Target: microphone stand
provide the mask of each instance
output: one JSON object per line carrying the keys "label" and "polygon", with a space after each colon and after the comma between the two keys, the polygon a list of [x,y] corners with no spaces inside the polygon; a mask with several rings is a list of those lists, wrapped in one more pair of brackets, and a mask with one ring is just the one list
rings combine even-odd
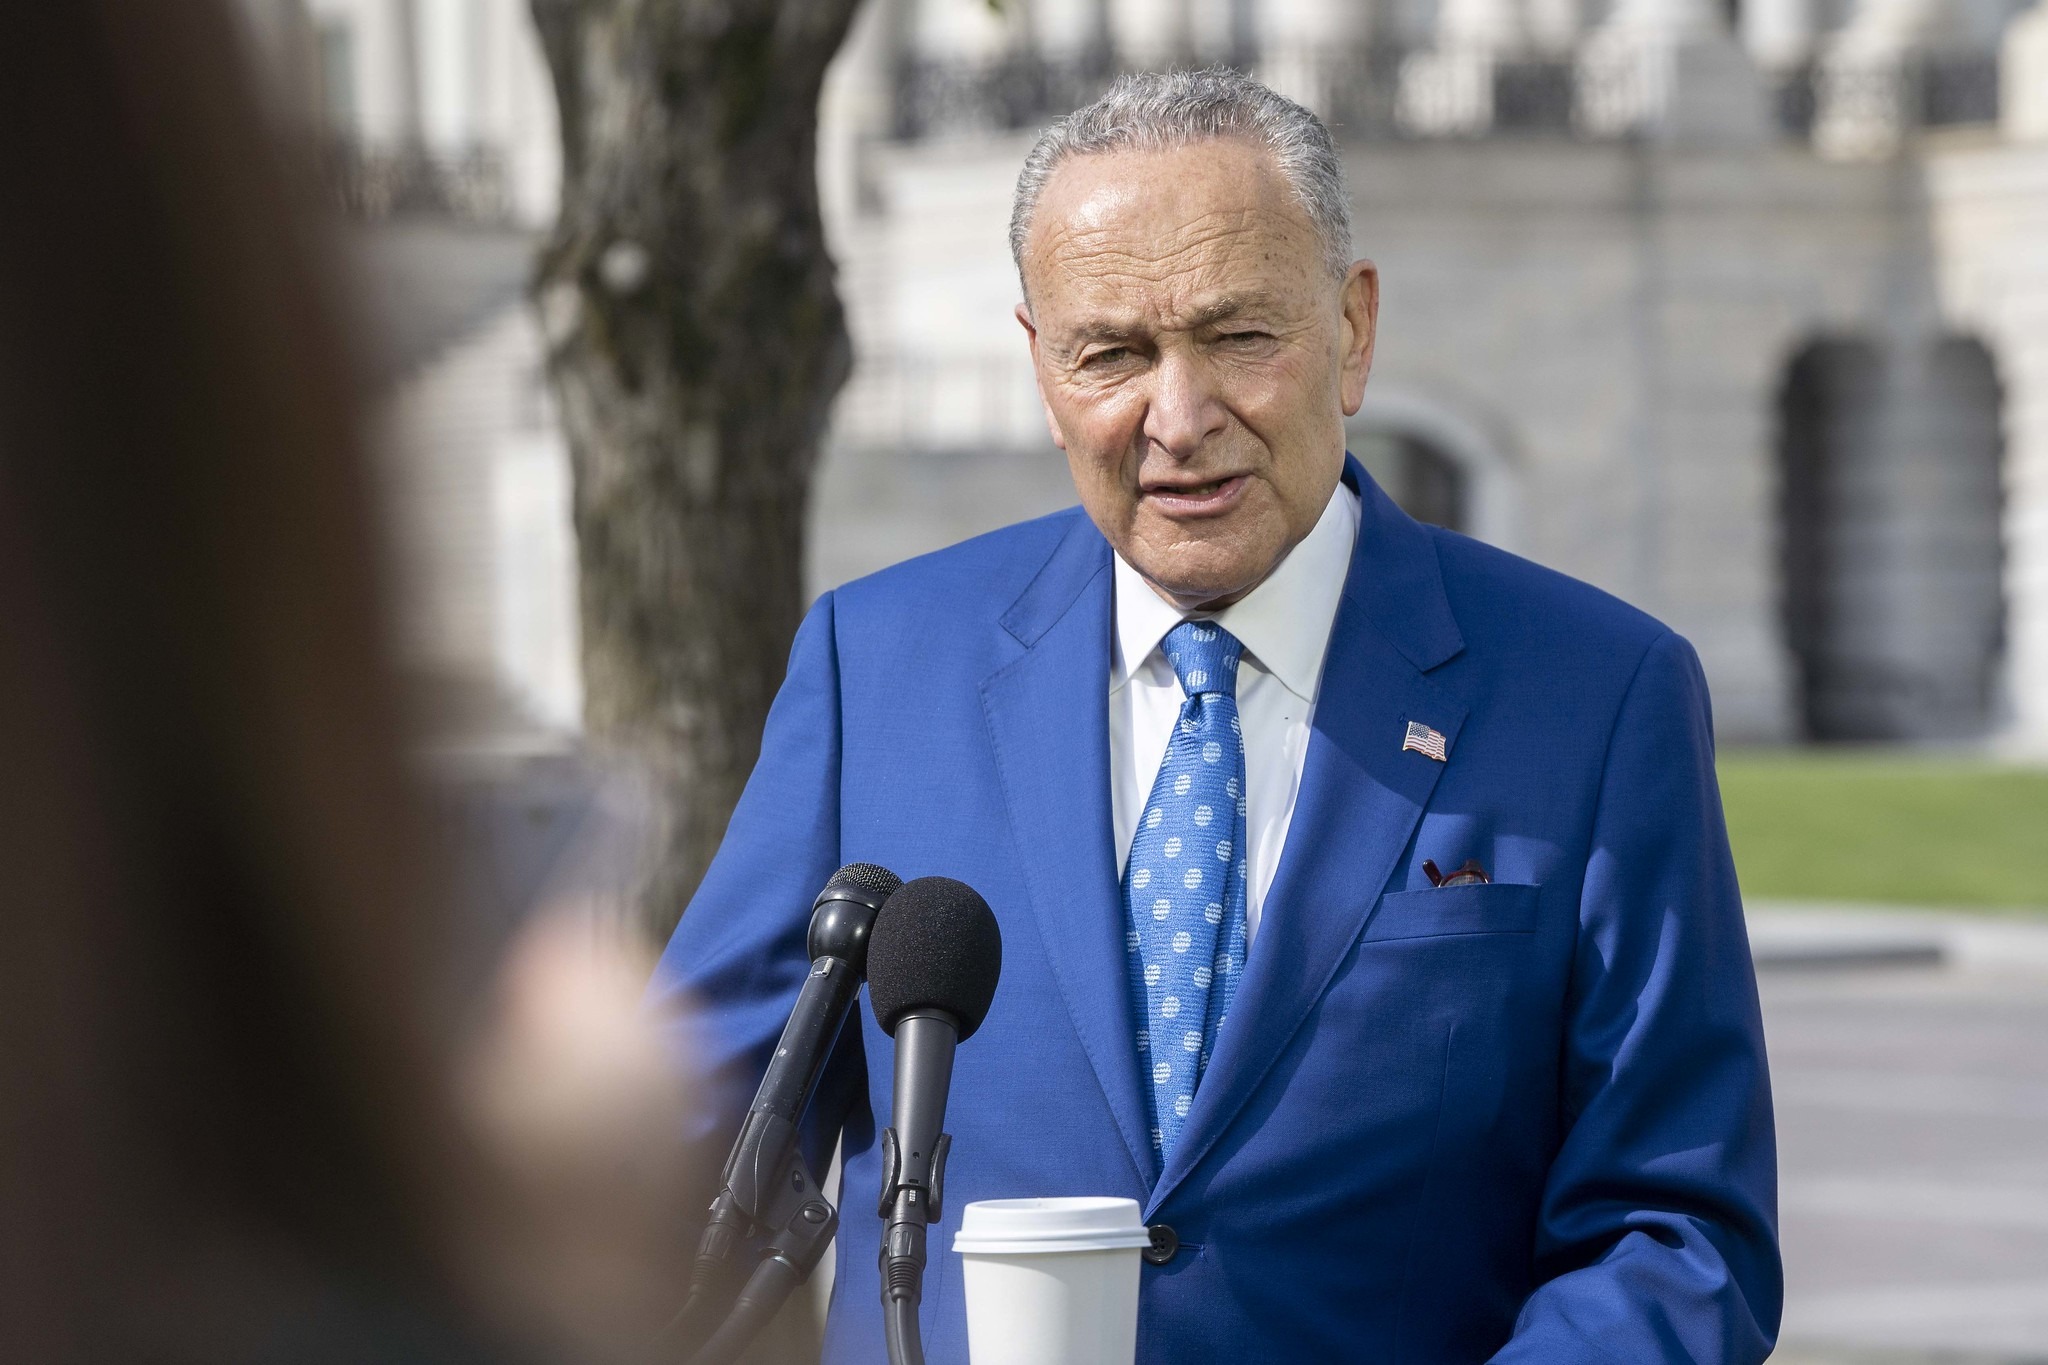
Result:
{"label": "microphone stand", "polygon": [[[757,1224],[777,1228],[722,1324],[690,1359],[692,1365],[726,1365],[735,1360],[799,1286],[809,1278],[835,1235],[839,1222],[836,1210],[808,1178],[801,1156],[793,1148],[779,1165],[777,1176],[768,1186],[768,1201]],[[719,1219],[721,1205],[731,1202],[736,1217],[719,1224],[732,1235],[724,1247],[727,1256],[739,1233],[738,1222],[746,1219],[729,1187],[714,1205],[712,1218]],[[698,1276],[693,1270],[692,1299],[696,1301]]]}
{"label": "microphone stand", "polygon": [[[839,1215],[810,1176],[801,1155],[796,1124],[779,1113],[751,1112],[730,1156],[693,1262],[686,1302],[662,1335],[680,1341],[692,1365],[709,1365],[734,1358],[786,1298],[813,1271],[837,1229]],[[733,1256],[743,1243],[763,1230],[773,1230],[769,1245],[714,1334],[705,1341],[706,1321]]]}
{"label": "microphone stand", "polygon": [[[841,869],[817,901],[807,941],[813,964],[726,1164],[693,1265],[685,1303],[665,1334],[679,1340],[693,1365],[721,1365],[733,1359],[815,1267],[838,1227],[838,1216],[802,1161],[798,1125],[862,982],[869,932],[890,890],[840,880],[850,869]],[[705,1322],[729,1263],[742,1243],[765,1231],[771,1238],[721,1325],[704,1341]],[[884,869],[868,869],[894,882]]]}
{"label": "microphone stand", "polygon": [[886,1225],[880,1263],[888,1352],[892,1365],[925,1365],[918,1315],[927,1256],[927,1226],[942,1218],[944,1177],[951,1138],[942,1128],[959,1028],[956,1018],[939,1009],[918,1009],[904,1016],[896,1026],[895,1124],[883,1133],[884,1181],[878,1210]]}

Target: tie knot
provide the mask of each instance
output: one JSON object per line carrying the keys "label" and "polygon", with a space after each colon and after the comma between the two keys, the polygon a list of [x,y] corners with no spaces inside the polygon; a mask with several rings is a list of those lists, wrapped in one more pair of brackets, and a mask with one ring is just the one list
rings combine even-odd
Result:
{"label": "tie knot", "polygon": [[1234,697],[1241,644],[1232,634],[1212,621],[1183,621],[1166,635],[1164,644],[1167,656],[1186,694],[1191,697],[1209,693],[1218,693]]}

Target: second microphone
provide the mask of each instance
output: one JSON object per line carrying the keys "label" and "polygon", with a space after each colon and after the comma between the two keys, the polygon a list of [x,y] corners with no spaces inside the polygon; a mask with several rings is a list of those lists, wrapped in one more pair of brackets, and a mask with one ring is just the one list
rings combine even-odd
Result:
{"label": "second microphone", "polygon": [[872,932],[868,956],[869,992],[877,1023],[896,1040],[892,1124],[883,1136],[884,1177],[879,1211],[885,1225],[880,1274],[890,1355],[895,1365],[923,1365],[916,1313],[921,1300],[928,1225],[942,1217],[944,1174],[950,1138],[942,1131],[956,1047],[978,1030],[991,1005],[1001,969],[1001,935],[995,916],[980,895],[962,882],[942,877],[924,877],[906,884],[892,896]]}

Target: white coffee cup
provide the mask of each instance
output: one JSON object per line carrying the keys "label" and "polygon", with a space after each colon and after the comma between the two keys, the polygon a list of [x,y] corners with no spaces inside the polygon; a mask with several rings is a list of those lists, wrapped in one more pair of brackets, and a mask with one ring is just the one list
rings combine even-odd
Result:
{"label": "white coffee cup", "polygon": [[966,1205],[953,1245],[962,1258],[971,1365],[1133,1365],[1142,1249],[1150,1242],[1137,1202],[1123,1198],[1086,1197],[980,1201]]}

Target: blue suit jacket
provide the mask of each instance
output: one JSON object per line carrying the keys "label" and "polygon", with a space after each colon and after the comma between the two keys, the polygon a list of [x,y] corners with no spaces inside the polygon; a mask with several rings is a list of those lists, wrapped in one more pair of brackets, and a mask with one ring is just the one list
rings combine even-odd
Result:
{"label": "blue suit jacket", "polygon": [[[1330,645],[1298,802],[1238,998],[1172,1159],[1159,1170],[1144,1123],[1109,806],[1107,704],[1113,610],[1110,549],[1078,510],[1019,525],[853,583],[820,599],[799,634],[759,761],[718,856],[660,964],[655,993],[701,1009],[689,1037],[718,1082],[701,1100],[698,1137],[721,1159],[806,971],[803,939],[813,896],[838,864],[855,860],[965,880],[986,896],[1004,933],[1003,979],[984,1028],[959,1051],[947,1124],[954,1137],[944,1223],[933,1232],[922,1327],[934,1365],[966,1365],[959,1259],[949,1249],[961,1206],[987,1197],[1127,1195],[1180,1234],[1179,1256],[1144,1273],[1138,1359],[1151,1365],[1293,1362],[1754,1362],[1767,1355],[1780,1313],[1771,1110],[1755,986],[1715,781],[1707,693],[1693,650],[1658,622],[1591,588],[1405,515],[1349,460],[1364,517]],[[844,1125],[845,1183],[827,1362],[885,1362],[877,1279],[878,1126],[889,1122],[893,1049],[866,1010],[842,1038],[812,1118],[819,1157]],[[1420,864],[1481,860],[1494,883],[1434,890]],[[1400,747],[1411,719],[1448,737],[1447,764]]]}

